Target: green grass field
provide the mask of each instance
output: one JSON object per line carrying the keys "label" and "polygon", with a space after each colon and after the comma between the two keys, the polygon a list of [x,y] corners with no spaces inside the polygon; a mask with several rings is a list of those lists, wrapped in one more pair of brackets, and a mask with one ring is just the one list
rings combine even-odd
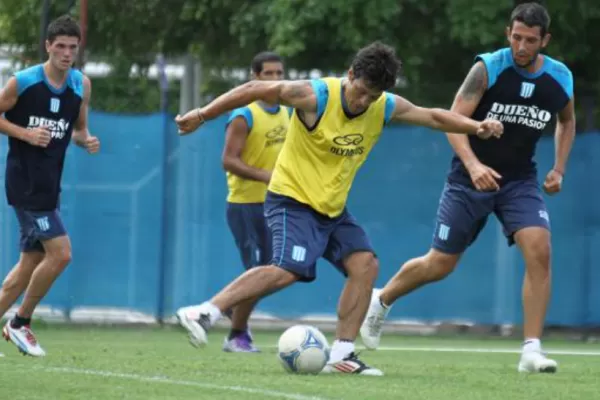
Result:
{"label": "green grass field", "polygon": [[[546,342],[546,351],[561,350],[555,357],[559,363],[559,373],[552,375],[523,376],[516,372],[518,341],[457,338],[453,339],[388,336],[382,340],[383,350],[361,352],[363,359],[384,371],[385,377],[337,376],[301,376],[288,374],[279,366],[274,348],[278,333],[255,333],[256,341],[264,351],[259,354],[228,354],[220,351],[224,332],[212,332],[210,345],[201,351],[188,345],[186,334],[177,329],[49,327],[37,330],[38,338],[48,353],[47,357],[39,359],[21,356],[11,344],[3,343],[0,349],[5,355],[0,361],[0,398],[15,400],[124,399],[131,400],[178,399],[292,399],[296,400],[355,399],[493,400],[518,399],[592,399],[600,397],[600,345],[571,342]],[[562,353],[591,353],[583,355]]]}

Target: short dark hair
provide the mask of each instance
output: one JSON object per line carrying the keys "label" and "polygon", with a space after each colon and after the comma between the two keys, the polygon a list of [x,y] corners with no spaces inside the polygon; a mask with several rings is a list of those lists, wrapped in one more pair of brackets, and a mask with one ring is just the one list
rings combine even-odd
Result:
{"label": "short dark hair", "polygon": [[69,15],[64,15],[54,20],[49,24],[46,37],[48,41],[52,42],[59,36],[63,36],[76,37],[81,41],[81,30],[76,20]]}
{"label": "short dark hair", "polygon": [[267,62],[279,62],[283,63],[282,57],[276,53],[268,51],[264,51],[257,54],[252,60],[251,65],[252,72],[257,75],[261,73],[263,69],[264,65],[263,64]]}
{"label": "short dark hair", "polygon": [[533,27],[537,26],[540,27],[541,37],[545,36],[549,29],[551,20],[547,9],[541,4],[533,2],[529,2],[518,5],[512,12],[510,20],[510,28],[512,29],[515,21],[521,22],[529,27]]}
{"label": "short dark hair", "polygon": [[376,41],[358,51],[353,60],[351,66],[353,73],[355,79],[363,79],[368,86],[383,91],[390,89],[396,84],[396,80],[402,65],[401,61],[396,57],[395,50],[391,47],[380,42]]}

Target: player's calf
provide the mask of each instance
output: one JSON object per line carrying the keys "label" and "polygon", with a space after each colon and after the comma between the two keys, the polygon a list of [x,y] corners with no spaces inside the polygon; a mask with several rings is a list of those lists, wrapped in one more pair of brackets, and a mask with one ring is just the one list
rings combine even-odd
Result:
{"label": "player's calf", "polygon": [[250,299],[259,299],[290,285],[298,279],[297,275],[277,266],[272,265],[250,269],[236,279],[210,300],[199,305],[180,308],[176,314],[181,326],[187,330],[190,338],[190,343],[196,347],[203,347],[208,341],[207,333],[222,316],[225,311],[233,308],[239,304]]}
{"label": "player's calf", "polygon": [[409,260],[402,266],[400,270],[386,285],[382,290],[377,289],[373,291],[367,314],[360,329],[361,338],[365,346],[369,349],[376,349],[379,345],[384,323],[394,302],[399,298],[428,283],[438,281],[449,275],[457,265],[460,255],[446,254],[432,248],[427,255]]}
{"label": "player's calf", "polygon": [[24,299],[18,311],[18,316],[25,318],[31,318],[32,314],[39,303],[47,293],[52,285],[71,261],[71,245],[68,236],[60,236],[43,242],[45,252],[45,256],[40,263],[35,269],[25,293]]}

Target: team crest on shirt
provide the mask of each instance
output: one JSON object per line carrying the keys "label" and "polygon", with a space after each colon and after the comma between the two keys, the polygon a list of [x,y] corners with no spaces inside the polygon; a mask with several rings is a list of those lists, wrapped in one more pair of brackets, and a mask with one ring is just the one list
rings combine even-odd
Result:
{"label": "team crest on shirt", "polygon": [[54,97],[50,99],[50,106],[49,108],[52,113],[58,113],[60,109],[60,99]]}
{"label": "team crest on shirt", "polygon": [[520,96],[524,98],[528,98],[532,97],[533,94],[535,89],[535,85],[534,83],[526,82],[522,82],[520,92]]}

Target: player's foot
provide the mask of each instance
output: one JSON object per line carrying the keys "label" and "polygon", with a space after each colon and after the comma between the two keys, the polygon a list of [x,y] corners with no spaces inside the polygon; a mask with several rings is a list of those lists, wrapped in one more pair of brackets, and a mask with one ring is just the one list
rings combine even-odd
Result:
{"label": "player's foot", "polygon": [[366,316],[361,327],[360,332],[363,343],[367,349],[376,349],[379,345],[383,327],[383,324],[389,312],[390,307],[384,307],[381,302],[379,296],[382,289],[373,289],[370,305]]}
{"label": "player's foot", "polygon": [[46,355],[45,351],[41,348],[29,326],[25,325],[18,328],[11,327],[11,321],[8,321],[5,325],[2,331],[2,336],[8,341],[13,343],[19,350],[22,354],[37,357],[42,357]]}
{"label": "player's foot", "polygon": [[546,357],[541,351],[524,351],[521,356],[521,358],[518,367],[518,372],[535,373],[555,373],[558,368],[558,363],[555,361]]}
{"label": "player's foot", "polygon": [[374,368],[368,366],[360,360],[359,360],[357,355],[353,352],[346,357],[340,361],[333,363],[327,363],[321,373],[332,373],[353,374],[371,376],[383,376],[383,372],[381,370]]}
{"label": "player's foot", "polygon": [[180,325],[187,330],[190,342],[195,347],[203,347],[208,343],[207,333],[211,326],[210,314],[206,306],[207,302],[202,304],[198,306],[183,307],[177,310],[176,315]]}
{"label": "player's foot", "polygon": [[254,353],[259,352],[259,349],[254,346],[253,341],[251,336],[248,332],[244,332],[230,339],[227,337],[225,338],[223,346],[223,351],[227,352],[246,353]]}

